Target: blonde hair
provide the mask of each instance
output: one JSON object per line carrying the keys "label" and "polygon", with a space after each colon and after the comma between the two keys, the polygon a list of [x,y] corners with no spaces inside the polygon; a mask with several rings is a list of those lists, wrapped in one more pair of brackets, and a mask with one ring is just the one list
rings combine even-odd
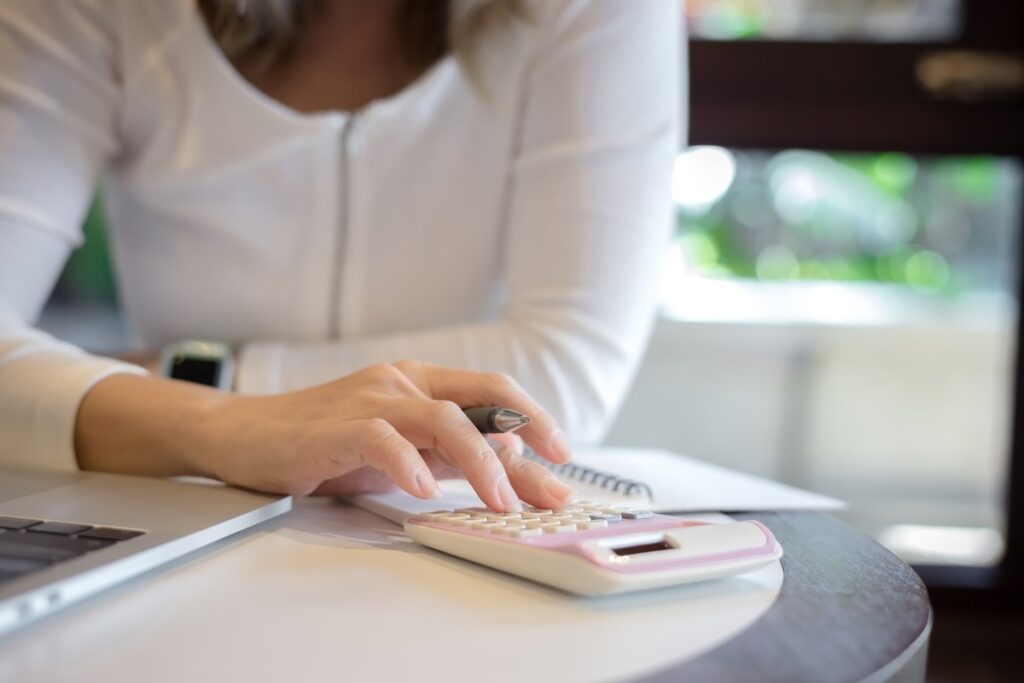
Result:
{"label": "blonde hair", "polygon": [[[402,57],[413,70],[422,71],[449,52],[454,53],[460,64],[475,80],[481,45],[486,36],[517,19],[526,19],[523,0],[401,0],[397,27],[402,48]],[[269,69],[287,57],[301,36],[302,28],[314,17],[319,0],[199,0],[199,5],[211,33],[229,59],[236,62],[243,62],[256,71]]]}

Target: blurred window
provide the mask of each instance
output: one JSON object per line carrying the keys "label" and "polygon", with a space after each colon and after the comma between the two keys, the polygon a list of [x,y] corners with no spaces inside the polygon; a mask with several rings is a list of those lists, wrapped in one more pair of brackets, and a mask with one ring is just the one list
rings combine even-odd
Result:
{"label": "blurred window", "polygon": [[[683,319],[794,320],[872,324],[956,315],[965,320],[1001,323],[1015,314],[1016,267],[1014,245],[1021,219],[1022,171],[1019,160],[990,156],[921,157],[900,153],[829,153],[805,150],[745,151],[698,145],[678,155],[672,189],[677,204],[678,232],[666,279],[665,304],[670,316]],[[813,307],[814,298],[807,293],[804,306],[793,306],[793,297],[824,283],[846,285],[848,308],[821,299],[821,307]],[[788,295],[775,306],[768,296],[772,293]]]}
{"label": "blurred window", "polygon": [[[761,338],[751,324],[793,328],[790,368],[783,376],[791,436],[780,457],[780,475],[794,483],[829,492],[851,503],[844,517],[913,563],[982,566],[998,564],[1004,552],[1005,516],[1002,493],[1008,447],[1013,335],[1017,318],[1017,240],[1023,219],[1024,173],[1020,159],[988,155],[929,156],[900,153],[835,153],[805,150],[760,151],[696,145],[678,155],[672,183],[678,223],[664,282],[663,313],[670,319],[698,323],[729,323],[748,338]],[[767,389],[751,384],[744,394],[754,401]],[[701,391],[696,376],[690,389]]]}
{"label": "blurred window", "polygon": [[[1008,467],[1018,306],[1016,302],[1024,148],[1024,3],[977,0],[685,0],[690,37],[690,148],[678,159],[674,187],[680,222],[665,282],[664,308],[669,317],[692,321],[727,321],[742,339],[785,338],[791,342],[784,425],[782,478],[843,496],[852,504],[846,518],[915,563],[965,565],[953,572],[923,572],[930,585],[991,586],[1012,575],[966,569],[1003,562],[1002,569],[1024,566],[1024,452],[1018,444]],[[784,335],[760,334],[750,323],[792,323]]]}

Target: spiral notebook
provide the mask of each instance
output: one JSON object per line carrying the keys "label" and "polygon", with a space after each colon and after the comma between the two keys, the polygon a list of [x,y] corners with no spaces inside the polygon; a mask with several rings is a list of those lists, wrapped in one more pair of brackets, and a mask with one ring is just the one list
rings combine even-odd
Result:
{"label": "spiral notebook", "polygon": [[[575,451],[573,463],[555,465],[531,456],[552,470],[558,477],[577,490],[579,499],[606,504],[626,504],[646,507],[658,512],[729,512],[783,510],[833,510],[845,507],[843,501],[663,450],[600,448]],[[387,514],[386,510],[392,509],[414,514],[442,508],[472,507],[482,503],[465,480],[446,480],[439,483],[443,496],[440,501],[423,501],[403,492],[357,496],[352,501],[396,521],[401,521],[401,514]]]}
{"label": "spiral notebook", "polygon": [[562,481],[576,489],[581,498],[610,504],[622,503],[648,506],[654,502],[654,495],[651,484],[582,463],[577,455],[573,462],[562,464],[554,464],[539,456],[527,446],[524,452],[525,457],[548,468]]}

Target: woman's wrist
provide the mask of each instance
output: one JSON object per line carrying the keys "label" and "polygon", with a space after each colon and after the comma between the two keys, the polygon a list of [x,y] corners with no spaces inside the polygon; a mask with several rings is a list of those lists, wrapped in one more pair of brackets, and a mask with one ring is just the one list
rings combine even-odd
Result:
{"label": "woman's wrist", "polygon": [[223,456],[227,439],[220,434],[224,426],[219,417],[232,395],[209,388],[189,383],[118,373],[101,380],[85,396],[80,405],[75,427],[74,446],[80,469],[157,476],[196,475],[217,477],[220,469],[217,459]]}

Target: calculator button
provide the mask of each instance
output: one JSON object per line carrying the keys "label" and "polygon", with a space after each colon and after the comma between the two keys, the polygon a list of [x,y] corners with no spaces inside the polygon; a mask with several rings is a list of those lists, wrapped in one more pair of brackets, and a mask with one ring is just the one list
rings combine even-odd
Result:
{"label": "calculator button", "polygon": [[633,520],[638,519],[647,519],[653,517],[653,512],[646,510],[631,510],[629,511],[623,511],[621,514],[624,519],[629,519]]}
{"label": "calculator button", "polygon": [[473,530],[489,532],[501,527],[505,526],[504,522],[498,521],[491,521],[490,520],[483,522],[478,522],[472,525]]}
{"label": "calculator button", "polygon": [[438,518],[448,521],[456,520],[461,519],[468,519],[472,516],[467,513],[450,513],[446,515],[440,516]]}
{"label": "calculator button", "polygon": [[597,514],[591,514],[589,519],[596,520],[604,520],[610,523],[619,522],[623,518],[618,514],[614,514],[601,513]]}
{"label": "calculator button", "polygon": [[419,516],[426,518],[435,519],[444,517],[452,514],[452,510],[439,510],[423,513]]}
{"label": "calculator button", "polygon": [[470,507],[468,508],[462,508],[454,510],[454,512],[459,513],[464,513],[468,514],[472,516],[479,516],[485,513],[491,512],[487,508],[479,507]]}
{"label": "calculator button", "polygon": [[506,534],[512,537],[520,538],[543,535],[543,531],[538,528],[522,528],[518,529],[514,529]]}
{"label": "calculator button", "polygon": [[576,522],[576,528],[581,531],[586,530],[600,529],[608,527],[608,522],[605,520],[595,520],[590,520]]}
{"label": "calculator button", "polygon": [[467,527],[471,526],[478,521],[471,518],[467,517],[463,518],[459,518],[447,520],[444,520],[450,524],[450,525],[458,527]]}

